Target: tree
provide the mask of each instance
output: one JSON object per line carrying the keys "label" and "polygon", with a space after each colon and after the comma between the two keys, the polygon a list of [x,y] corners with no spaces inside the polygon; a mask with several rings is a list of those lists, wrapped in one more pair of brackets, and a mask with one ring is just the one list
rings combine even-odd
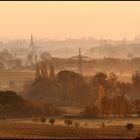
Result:
{"label": "tree", "polygon": [[98,108],[100,115],[103,114],[102,109],[102,100],[105,96],[106,94],[103,86],[101,85],[99,85],[98,93],[98,97],[95,103],[96,103],[96,105]]}
{"label": "tree", "polygon": [[55,121],[54,117],[53,119],[52,117],[49,121],[50,124],[51,122],[51,125],[54,125]]}
{"label": "tree", "polygon": [[46,60],[50,60],[52,57],[50,53],[48,52],[43,52],[40,56],[40,57],[43,61]]}
{"label": "tree", "polygon": [[32,54],[28,54],[27,57],[27,59],[30,65],[34,62],[32,62],[33,56]]}
{"label": "tree", "polygon": [[131,131],[134,127],[134,124],[130,123],[129,123],[128,124],[127,123],[125,127],[130,133]]}
{"label": "tree", "polygon": [[32,103],[22,98],[21,96],[17,95],[17,93],[12,91],[0,91],[0,116],[4,116],[3,115],[7,117],[22,117],[20,116],[25,117],[30,116],[30,117],[32,116],[32,112],[33,108]]}
{"label": "tree", "polygon": [[131,79],[133,83],[134,89],[134,90],[139,92],[140,90],[140,72],[136,72],[132,75],[132,79]]}
{"label": "tree", "polygon": [[111,102],[110,101],[107,96],[104,96],[101,100],[101,112],[100,113],[104,116],[105,115],[109,115],[110,107]]}
{"label": "tree", "polygon": [[129,123],[125,126],[127,130],[131,131],[133,129],[134,125],[135,124]]}
{"label": "tree", "polygon": [[121,95],[122,96],[117,96],[109,101],[110,105],[111,108],[109,109],[113,115],[126,116],[130,113],[131,109],[130,103],[129,102],[125,97]]}
{"label": "tree", "polygon": [[82,113],[82,116],[85,117],[97,117],[98,115],[98,108],[94,105],[90,106],[86,106]]}
{"label": "tree", "polygon": [[117,89],[118,85],[118,80],[117,82],[118,76],[112,72],[109,74],[108,85],[109,83],[109,90],[111,93],[115,93]]}
{"label": "tree", "polygon": [[41,75],[41,80],[43,80],[44,78],[44,80],[48,79],[48,76],[47,65],[45,61],[42,61],[39,66],[40,72],[41,70],[40,77]]}
{"label": "tree", "polygon": [[140,73],[139,72],[135,72],[132,76],[132,81],[134,84],[139,83],[140,83]]}
{"label": "tree", "polygon": [[43,123],[47,122],[46,121],[46,118],[45,117],[41,117],[40,121]]}
{"label": "tree", "polygon": [[102,85],[103,88],[105,93],[108,93],[109,89],[108,78],[107,74],[101,72],[97,72],[96,75],[93,76],[91,80],[91,89],[93,94],[94,92],[94,99],[98,98],[99,94],[99,90]]}
{"label": "tree", "polygon": [[92,84],[95,85],[103,85],[105,87],[107,83],[108,76],[104,73],[100,72],[96,72],[98,73],[92,78]]}
{"label": "tree", "polygon": [[69,119],[65,120],[64,122],[67,126],[72,125],[73,121],[72,123],[72,120],[67,120]]}
{"label": "tree", "polygon": [[57,75],[56,81],[59,83],[62,88],[64,95],[63,93],[63,97],[67,97],[67,104],[71,105],[72,107],[73,103],[77,104],[80,99],[81,103],[85,102],[87,98],[86,99],[88,91],[87,85],[84,81],[84,77],[81,75],[72,71],[64,70],[65,71],[60,71]]}
{"label": "tree", "polygon": [[24,98],[23,100],[22,97],[18,95],[17,94],[16,92],[12,91],[8,90],[10,91],[0,91],[0,104],[5,105],[6,104],[11,105],[15,105],[19,103],[23,103],[24,102]]}
{"label": "tree", "polygon": [[81,77],[83,76],[79,74],[72,71],[65,70],[63,71],[58,72],[57,77],[57,81],[63,84],[70,83],[74,83],[72,84],[79,83],[79,81],[81,81],[85,78]]}
{"label": "tree", "polygon": [[118,78],[118,77],[115,73],[111,72],[109,75],[109,78],[111,82],[116,82]]}
{"label": "tree", "polygon": [[53,64],[50,64],[50,71],[49,76],[50,80],[54,80],[55,78],[55,72]]}

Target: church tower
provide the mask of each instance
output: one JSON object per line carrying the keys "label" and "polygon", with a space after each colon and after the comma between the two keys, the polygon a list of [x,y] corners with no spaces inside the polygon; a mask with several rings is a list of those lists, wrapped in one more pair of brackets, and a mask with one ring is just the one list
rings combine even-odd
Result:
{"label": "church tower", "polygon": [[31,33],[30,46],[31,54],[34,55],[35,51],[35,47],[33,37],[33,35]]}
{"label": "church tower", "polygon": [[31,34],[30,47],[33,47],[34,46],[33,35]]}

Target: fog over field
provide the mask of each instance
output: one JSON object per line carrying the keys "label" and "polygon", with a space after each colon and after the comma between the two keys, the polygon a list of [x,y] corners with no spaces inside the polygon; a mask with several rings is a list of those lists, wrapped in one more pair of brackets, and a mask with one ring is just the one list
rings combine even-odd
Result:
{"label": "fog over field", "polygon": [[140,2],[136,1],[125,2],[123,1],[65,1],[12,1],[2,1],[0,4],[0,138],[30,139],[37,139],[44,138],[57,139],[61,138],[72,139],[76,138],[81,139],[85,138],[105,139],[122,138],[131,139],[140,138]]}
{"label": "fog over field", "polygon": [[[91,57],[92,58],[114,57],[117,58],[124,58],[128,59],[132,57],[139,57],[140,40],[139,36],[135,37],[135,39],[131,40],[127,40],[123,38],[122,40],[117,40],[119,41],[109,39],[105,39],[99,38],[100,39],[92,38],[80,38],[78,39],[72,38],[60,40],[59,40],[37,39],[37,36],[34,37],[34,41],[36,48],[35,48],[38,54],[39,54],[45,51],[49,52],[52,56],[56,57],[60,57],[62,58],[66,57],[70,57],[76,54],[77,53],[79,48],[83,49],[82,50],[82,53]],[[28,36],[28,39],[20,39],[5,41],[1,41],[0,45],[0,49],[1,51],[5,49],[6,49],[12,53],[13,54],[17,53],[17,56],[21,57],[26,55],[28,51],[29,50],[30,50],[29,46],[30,40],[30,36]]]}

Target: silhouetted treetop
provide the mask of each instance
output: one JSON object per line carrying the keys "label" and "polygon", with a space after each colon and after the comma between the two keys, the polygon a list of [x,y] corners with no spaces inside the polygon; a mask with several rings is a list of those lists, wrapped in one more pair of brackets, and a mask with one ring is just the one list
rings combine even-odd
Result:
{"label": "silhouetted treetop", "polygon": [[68,83],[73,82],[73,83],[81,81],[85,78],[81,77],[83,76],[79,74],[72,71],[64,70],[65,71],[60,71],[57,75],[57,80],[61,83]]}
{"label": "silhouetted treetop", "polygon": [[5,104],[15,105],[15,104],[19,103],[23,103],[24,102],[24,98],[23,100],[19,95],[18,96],[16,92],[12,91],[0,91],[0,104],[4,105]]}

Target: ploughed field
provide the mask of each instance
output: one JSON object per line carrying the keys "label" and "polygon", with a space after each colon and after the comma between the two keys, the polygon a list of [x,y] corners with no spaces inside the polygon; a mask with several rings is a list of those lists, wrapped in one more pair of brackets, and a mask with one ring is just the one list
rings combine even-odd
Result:
{"label": "ploughed field", "polygon": [[118,138],[129,139],[136,138],[136,137],[140,131],[140,125],[136,125],[131,131],[127,130],[124,126],[107,126],[104,128],[81,128],[83,127],[77,128],[73,126],[66,126],[56,125],[52,126],[47,124],[30,123],[26,123],[7,121],[0,121],[0,138],[12,138],[16,139],[20,138],[25,139],[45,139],[50,138],[59,139],[66,138],[70,139],[79,138],[93,138],[91,139],[98,138],[105,138],[109,139]]}

